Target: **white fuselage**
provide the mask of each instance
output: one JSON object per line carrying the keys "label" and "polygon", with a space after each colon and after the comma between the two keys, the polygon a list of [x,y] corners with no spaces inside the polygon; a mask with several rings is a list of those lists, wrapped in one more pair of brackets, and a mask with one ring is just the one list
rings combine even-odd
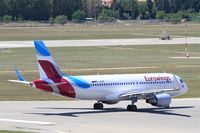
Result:
{"label": "white fuselage", "polygon": [[124,93],[132,91],[132,92],[153,91],[165,89],[171,89],[179,87],[180,89],[176,91],[168,92],[169,95],[173,97],[178,96],[186,92],[187,90],[187,86],[185,82],[183,82],[181,78],[175,75],[177,81],[175,81],[174,76],[173,74],[163,73],[150,73],[146,74],[129,74],[103,75],[81,76],[74,76],[77,78],[81,79],[90,86],[85,88],[80,85],[77,85],[73,80],[69,80],[69,78],[65,77],[75,89],[77,99],[88,100],[93,100],[118,101],[123,100],[125,99],[120,99],[119,96]]}

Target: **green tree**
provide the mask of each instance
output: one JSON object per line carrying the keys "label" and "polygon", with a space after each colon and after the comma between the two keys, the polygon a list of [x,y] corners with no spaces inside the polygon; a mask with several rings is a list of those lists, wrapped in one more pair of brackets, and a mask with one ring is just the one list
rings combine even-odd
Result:
{"label": "green tree", "polygon": [[162,19],[166,18],[166,13],[163,11],[158,11],[156,15],[156,19]]}
{"label": "green tree", "polygon": [[24,20],[22,16],[18,16],[16,19],[16,21],[21,22]]}
{"label": "green tree", "polygon": [[53,17],[60,15],[66,15],[70,21],[72,18],[72,14],[77,10],[81,10],[82,8],[82,0],[53,0]]}
{"label": "green tree", "polygon": [[119,19],[124,19],[124,15],[126,14],[128,14],[132,17],[130,18],[136,18],[138,15],[138,0],[114,0],[111,6],[112,8],[113,9],[118,11],[119,13]]}
{"label": "green tree", "polygon": [[12,21],[12,16],[8,15],[4,15],[3,18],[3,22],[4,22],[8,23]]}
{"label": "green tree", "polygon": [[72,16],[72,20],[76,22],[80,22],[85,19],[86,15],[86,13],[84,11],[78,10],[74,12]]}
{"label": "green tree", "polygon": [[175,24],[180,23],[183,18],[181,17],[182,16],[176,13],[169,13],[171,14],[167,14],[167,20]]}
{"label": "green tree", "polygon": [[165,11],[165,13],[170,13],[172,10],[172,6],[173,0],[154,0],[158,11],[162,11],[161,10]]}
{"label": "green tree", "polygon": [[2,17],[7,14],[8,14],[8,8],[9,10],[7,0],[0,0],[0,16]]}
{"label": "green tree", "polygon": [[141,19],[149,19],[150,17],[150,16],[146,2],[139,2],[138,8],[139,16]]}
{"label": "green tree", "polygon": [[82,5],[84,12],[88,15],[86,16],[92,18],[97,19],[98,14],[99,14],[103,7],[102,2],[101,0],[82,0]]}
{"label": "green tree", "polygon": [[198,0],[154,0],[155,2],[155,4],[157,8],[157,10],[161,11],[162,10],[166,12],[167,13],[177,13],[178,11],[185,10],[193,10],[195,12],[199,12],[200,10],[200,1]]}
{"label": "green tree", "polygon": [[32,7],[32,10],[35,12],[32,12],[32,15],[31,20],[48,20],[50,16],[50,12],[48,3],[50,2],[47,0],[34,0]]}
{"label": "green tree", "polygon": [[104,22],[111,22],[116,21],[114,20],[118,17],[118,13],[116,11],[109,9],[103,9],[101,13],[99,14],[98,19],[99,21]]}
{"label": "green tree", "polygon": [[52,26],[54,23],[54,18],[52,17],[49,18],[49,22]]}
{"label": "green tree", "polygon": [[180,14],[178,15],[182,17],[180,18],[189,19],[190,17],[190,13],[188,11],[182,10],[183,11],[178,11],[177,14]]}
{"label": "green tree", "polygon": [[128,13],[124,13],[123,16],[124,19],[126,20],[130,20],[131,18],[129,14]]}
{"label": "green tree", "polygon": [[16,20],[20,17],[21,17],[26,20],[48,20],[48,19],[50,15],[50,0],[7,0],[8,14],[14,17],[12,18],[15,20]]}
{"label": "green tree", "polygon": [[147,5],[149,14],[150,16],[150,18],[155,18],[156,16],[156,11],[157,13],[156,9],[155,4],[152,0],[146,0]]}
{"label": "green tree", "polygon": [[64,25],[65,24],[67,20],[67,16],[63,15],[58,15],[60,16],[56,16],[55,20],[55,24],[56,23]]}
{"label": "green tree", "polygon": [[[144,19],[155,18],[157,11],[163,11],[168,14],[169,13],[176,13],[180,14],[182,10],[191,13],[198,13],[200,10],[200,0],[146,0],[146,3],[142,3],[137,0],[113,0],[111,7],[104,7],[102,4],[102,0],[0,0],[0,16],[2,17],[5,15],[12,15],[12,20],[17,21],[22,19],[25,20],[48,20],[52,17],[55,18],[56,16],[63,15],[67,16],[70,21],[74,12],[78,10],[83,10],[86,14],[87,17],[97,18],[100,12],[104,9],[110,9],[119,13],[117,18],[122,19],[127,19],[127,16],[131,16],[132,20],[139,16]],[[186,13],[182,14],[183,15]]]}
{"label": "green tree", "polygon": [[[122,7],[125,9],[123,9],[125,13],[126,13],[130,14],[132,18],[136,18],[138,14],[138,1],[136,0],[122,0]],[[124,16],[123,17],[124,19]]]}

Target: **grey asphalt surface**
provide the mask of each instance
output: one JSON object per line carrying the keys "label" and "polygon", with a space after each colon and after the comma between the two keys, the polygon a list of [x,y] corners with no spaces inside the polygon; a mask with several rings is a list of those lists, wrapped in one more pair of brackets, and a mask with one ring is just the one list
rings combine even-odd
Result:
{"label": "grey asphalt surface", "polygon": [[165,109],[157,108],[145,103],[144,101],[138,101],[137,105],[139,109],[137,112],[129,112],[125,111],[127,104],[131,103],[129,101],[121,102],[117,104],[113,105],[105,105],[105,110],[93,110],[92,108],[94,101],[0,101],[0,130],[12,130],[25,131],[47,133],[87,133],[131,133],[129,132],[141,133],[199,133],[200,129],[200,99],[195,99],[172,99],[171,109]]}
{"label": "grey asphalt surface", "polygon": [[[185,44],[185,38],[174,38],[171,40],[160,40],[157,38],[144,38],[142,39],[110,39],[84,40],[58,40],[44,41],[47,45],[49,47],[57,47],[76,46],[98,46],[115,45],[152,45],[171,44]],[[33,41],[0,41],[0,48],[12,48],[29,47],[33,47]],[[188,44],[200,44],[200,37],[189,37],[187,40]]]}

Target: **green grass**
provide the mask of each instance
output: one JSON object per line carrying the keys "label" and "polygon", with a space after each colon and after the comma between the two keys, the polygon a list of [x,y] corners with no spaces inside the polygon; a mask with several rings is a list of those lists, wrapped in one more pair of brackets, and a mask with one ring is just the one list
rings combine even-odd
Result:
{"label": "green grass", "polygon": [[[185,26],[184,24],[174,25],[141,25],[137,24],[125,25],[121,24],[105,25],[101,24],[97,25],[75,24],[70,24],[72,25],[58,26],[53,26],[31,27],[8,27],[0,26],[0,41],[26,40],[59,40],[80,39],[117,39],[122,38],[120,39],[129,38],[147,38],[158,37],[158,39],[161,34],[161,31],[164,30],[169,32],[174,36],[184,36],[185,32]],[[193,36],[200,37],[200,25],[189,23],[188,26],[189,36]]]}
{"label": "green grass", "polygon": [[[151,46],[124,46],[120,47],[112,46],[86,47],[74,47],[54,48],[50,48],[51,53],[59,66],[63,69],[65,73],[73,75],[98,74],[113,74],[132,73],[163,72],[174,73],[178,75],[184,79],[189,86],[189,90],[186,94],[180,97],[200,97],[199,85],[200,81],[200,59],[174,59],[168,58],[174,56],[184,56],[184,45],[153,45]],[[67,98],[56,96],[42,92],[38,90],[33,89],[24,85],[7,82],[8,79],[16,79],[15,71],[14,73],[13,69],[18,68],[22,74],[27,80],[31,80],[39,78],[35,56],[34,48],[18,48],[16,49],[11,49],[8,51],[0,52],[0,95],[0,100],[66,100]],[[190,45],[189,47],[190,55],[193,56],[200,56],[200,45]],[[134,67],[155,67],[153,68],[139,68],[135,69]],[[96,68],[112,68],[110,69],[94,69]],[[122,68],[120,69],[112,69],[114,68]],[[133,67],[131,68],[125,68],[127,67]]]}

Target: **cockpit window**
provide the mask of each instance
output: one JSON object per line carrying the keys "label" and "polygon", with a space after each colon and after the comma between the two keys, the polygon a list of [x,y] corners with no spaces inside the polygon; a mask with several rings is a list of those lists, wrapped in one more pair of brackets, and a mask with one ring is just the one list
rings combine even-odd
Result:
{"label": "cockpit window", "polygon": [[180,79],[180,82],[183,83],[183,81],[184,80]]}

